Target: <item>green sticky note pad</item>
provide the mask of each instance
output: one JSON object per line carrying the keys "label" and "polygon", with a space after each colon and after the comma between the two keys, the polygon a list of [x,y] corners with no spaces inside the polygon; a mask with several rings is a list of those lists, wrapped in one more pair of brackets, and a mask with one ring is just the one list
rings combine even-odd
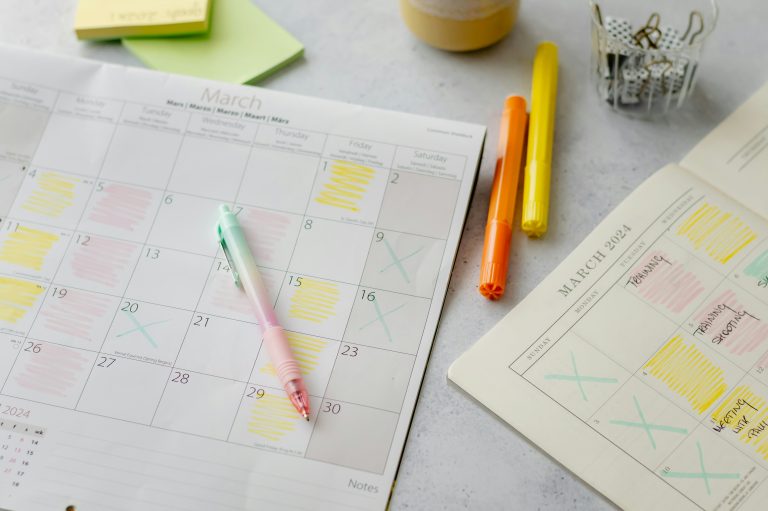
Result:
{"label": "green sticky note pad", "polygon": [[302,44],[248,0],[213,0],[209,32],[205,34],[166,38],[126,38],[122,40],[124,46],[150,67],[164,71],[236,83],[251,83],[263,78],[301,56],[303,52]]}

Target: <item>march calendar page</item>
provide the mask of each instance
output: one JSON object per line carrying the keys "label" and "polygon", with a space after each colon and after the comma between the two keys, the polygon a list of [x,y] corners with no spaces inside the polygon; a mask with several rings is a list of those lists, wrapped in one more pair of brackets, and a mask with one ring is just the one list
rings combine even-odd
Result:
{"label": "march calendar page", "polygon": [[[0,507],[26,511],[62,509],[69,505],[99,510],[383,509],[389,497],[439,317],[476,174],[485,132],[482,127],[278,93],[0,47]],[[277,380],[246,297],[236,286],[215,234],[217,208],[227,203],[240,219],[311,394],[311,416],[308,422],[296,413]]]}

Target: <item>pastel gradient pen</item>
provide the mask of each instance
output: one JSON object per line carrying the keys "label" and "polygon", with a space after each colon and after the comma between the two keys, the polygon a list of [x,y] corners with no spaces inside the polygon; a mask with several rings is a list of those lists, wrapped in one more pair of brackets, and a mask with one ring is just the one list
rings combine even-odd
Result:
{"label": "pastel gradient pen", "polygon": [[257,268],[255,260],[247,243],[244,232],[237,218],[226,205],[220,205],[219,210],[219,218],[217,229],[219,240],[228,263],[236,285],[243,290],[251,302],[258,323],[262,331],[264,343],[279,380],[295,408],[305,419],[309,421],[310,407],[308,395],[298,364],[295,359],[284,331],[278,322],[267,290]]}

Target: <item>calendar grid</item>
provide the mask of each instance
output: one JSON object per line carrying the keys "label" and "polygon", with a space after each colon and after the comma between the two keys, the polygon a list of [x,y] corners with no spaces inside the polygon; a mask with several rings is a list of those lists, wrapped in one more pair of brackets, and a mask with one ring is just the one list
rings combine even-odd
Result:
{"label": "calendar grid", "polygon": [[[349,325],[351,315],[347,317],[347,318],[344,328],[330,372],[331,375],[336,366],[336,362],[341,354],[342,341],[344,338]],[[379,209],[376,216],[370,238],[368,251],[363,266],[364,268],[367,263],[370,255],[371,247],[374,242],[375,234],[381,209]],[[390,162],[390,166],[386,167],[387,173],[384,195],[386,191],[390,184],[391,168],[392,162]],[[356,289],[354,296],[355,301],[356,300],[359,292],[361,291],[361,282],[357,282]],[[328,387],[328,383],[326,383],[321,400],[321,403],[325,401]],[[308,445],[311,445],[312,439],[315,429],[316,422],[309,436]],[[309,206],[309,202],[307,203],[307,210]]]}
{"label": "calendar grid", "polygon": [[[141,254],[143,254],[144,249],[147,245],[151,231],[151,226],[147,233],[144,242],[141,246]],[[131,271],[130,277],[128,279],[129,283],[130,282],[139,264],[141,255],[136,261]],[[80,401],[85,390],[85,386],[84,384],[82,389],[75,405],[75,409],[79,405]],[[96,367],[96,363],[97,357],[92,365],[86,382],[89,380],[94,368]],[[120,298],[121,304],[126,297],[127,288],[126,288]],[[100,354],[102,350],[106,341],[106,334],[105,337],[102,341],[99,350]],[[112,318],[112,322],[114,322],[115,318],[119,312],[119,309],[116,309]],[[157,216],[157,210],[153,219],[153,226]],[[191,118],[191,114],[187,121],[187,126]],[[182,147],[179,146],[179,153]],[[178,151],[176,157],[178,159]],[[78,228],[80,222],[78,220]],[[124,111],[124,105],[123,108]],[[170,182],[170,176],[169,179]],[[82,215],[81,218],[82,221]]]}
{"label": "calendar grid", "polygon": [[[405,391],[410,385],[416,355],[421,349],[426,317],[432,314],[432,300],[437,282],[436,277],[429,281],[429,287],[417,287],[406,269],[413,257],[433,257],[436,262],[444,260],[448,238],[447,227],[433,228],[434,220],[420,220],[415,228],[398,219],[396,211],[385,204],[414,185],[426,187],[431,183],[443,183],[437,187],[444,190],[450,208],[444,211],[445,218],[453,219],[456,209],[456,198],[451,197],[466,173],[466,156],[439,151],[446,156],[459,156],[464,159],[456,178],[394,166],[397,155],[404,150],[427,151],[400,145],[325,133],[320,151],[279,148],[259,140],[260,130],[271,128],[271,124],[238,119],[239,123],[256,125],[248,143],[232,137],[223,139],[190,131],[192,124],[204,118],[216,118],[215,115],[190,112],[186,109],[163,108],[183,117],[185,127],[177,129],[162,128],[156,125],[131,122],[127,112],[128,106],[141,104],[119,100],[120,110],[113,122],[97,121],[113,128],[95,176],[76,167],[58,165],[55,161],[40,161],[37,149],[30,165],[37,172],[51,172],[89,187],[76,220],[68,225],[15,212],[5,218],[21,225],[32,225],[36,229],[53,230],[68,238],[54,273],[9,271],[0,267],[0,275],[36,282],[46,290],[24,333],[24,342],[33,341],[41,350],[56,349],[85,356],[89,361],[89,373],[78,385],[76,397],[71,404],[55,402],[2,387],[2,393],[35,402],[92,415],[258,448],[263,446],[246,438],[242,430],[248,407],[246,394],[258,390],[266,395],[282,396],[282,390],[265,376],[261,342],[254,351],[248,374],[229,374],[189,365],[189,355],[200,349],[190,345],[193,321],[214,321],[217,326],[238,330],[256,322],[234,310],[221,311],[202,301],[208,293],[214,292],[217,279],[229,276],[220,268],[227,263],[221,257],[219,248],[208,250],[204,245],[167,243],[155,233],[174,214],[170,208],[188,207],[213,201],[232,204],[238,211],[253,211],[276,215],[298,223],[293,234],[286,235],[291,244],[284,262],[263,260],[258,266],[278,278],[275,307],[293,307],[295,288],[287,287],[292,279],[306,278],[340,290],[346,312],[342,312],[343,323],[336,333],[325,332],[310,322],[305,327],[295,321],[285,327],[287,332],[323,343],[332,350],[318,359],[319,385],[310,392],[315,410],[328,402],[331,407],[344,405],[347,414],[359,415],[362,423],[377,424],[384,419],[378,442],[389,450],[405,397]],[[220,433],[203,433],[169,427],[160,419],[163,403],[174,398],[169,395],[171,379],[176,374],[220,389],[240,387],[225,429]],[[120,417],[100,412],[90,400],[95,370],[108,371],[113,364],[147,367],[147,376],[164,373],[162,391],[151,400],[154,408],[150,417],[132,416]],[[104,303],[116,302],[110,319],[105,319],[98,347],[76,344],[48,333],[39,336],[34,332],[41,328],[37,315],[50,307],[51,299],[47,296],[55,286],[79,295],[91,296]],[[125,306],[170,313],[188,319],[169,360],[142,357],[133,347],[124,353],[108,345],[116,334],[116,322],[123,317],[119,310]],[[221,147],[243,147],[246,154],[230,200],[218,200],[182,185],[176,173],[189,170],[179,168],[183,151],[193,151],[195,146],[221,143]],[[130,266],[125,279],[117,288],[104,289],[72,281],[61,284],[59,270],[74,254],[74,241],[78,236],[133,246]],[[188,305],[155,300],[136,291],[136,276],[147,268],[147,258],[187,257],[208,267],[203,288]],[[105,173],[105,165],[115,166],[113,150],[118,147],[116,137],[126,137],[127,127],[146,138],[160,132],[176,137],[175,153],[162,183],[137,182],[137,178],[117,175],[113,169]],[[297,211],[285,204],[266,203],[252,197],[253,183],[245,183],[255,170],[253,165],[265,166],[254,158],[258,157],[301,158],[315,161],[313,178],[304,185],[303,211]],[[372,156],[348,156],[344,160],[381,180],[381,186],[369,183],[376,204],[375,217],[367,221],[359,214],[342,214],[331,209],[321,211],[314,199],[323,192],[332,203],[344,204],[330,177],[332,172],[342,172],[336,176],[342,187],[347,186],[343,170],[333,167],[349,149],[338,149],[348,141],[383,153]],[[340,233],[365,233],[367,251],[358,263],[360,272],[353,278],[344,278],[345,272],[334,275],[310,270],[305,252],[313,225]],[[153,199],[151,216],[142,221],[146,223],[141,238],[129,237],[121,233],[96,228],[84,221],[88,213],[104,196],[103,190],[134,190]],[[369,399],[355,394],[347,382],[351,367],[338,365],[343,349],[374,358],[365,363],[390,367],[398,376],[398,389],[391,398],[385,395]],[[304,441],[285,453],[343,466],[351,462],[339,463],[324,448],[333,441],[332,433],[338,426],[328,425],[318,437],[317,426],[324,420],[314,417]],[[389,314],[401,314],[403,310],[418,314],[407,338],[414,338],[407,347],[386,344],[403,334],[391,332]],[[351,465],[369,472],[382,473],[384,460],[383,456],[375,464],[356,462]],[[364,307],[354,304],[363,289],[377,294],[376,305],[369,299]],[[86,123],[89,119],[60,112],[57,100],[48,116],[73,117]],[[6,374],[6,381],[17,372],[16,361]],[[151,342],[143,324],[136,328]],[[375,160],[375,166],[375,171],[363,170]],[[388,218],[380,222],[386,209]],[[402,282],[392,287],[390,282]],[[356,326],[352,332],[353,318]]]}
{"label": "calendar grid", "polygon": [[[238,204],[238,199],[245,175],[248,170],[248,165],[253,155],[252,151],[250,151],[246,162],[245,169],[241,177],[237,188],[237,192],[235,197],[234,204]],[[255,369],[257,361],[263,347],[263,336],[262,336],[256,356],[250,370],[249,376]],[[235,415],[227,433],[226,438],[228,442],[238,417]],[[238,410],[242,405],[246,392],[244,391],[240,398],[238,405]],[[254,135],[254,141],[258,133],[258,127]],[[246,385],[245,389],[248,389],[248,382],[245,381]],[[276,303],[276,299],[272,304],[273,308]]]}
{"label": "calendar grid", "polygon": [[[325,135],[318,162],[315,168],[310,189],[313,189],[317,180],[317,176],[319,172],[319,167],[323,162],[322,157],[329,137]],[[239,404],[238,409],[243,406],[243,403],[246,396],[247,390],[258,362],[258,356],[255,360],[247,383]],[[290,255],[287,263],[285,272],[286,274],[295,253],[298,243],[298,239],[301,235],[300,229],[293,242]],[[311,196],[308,196],[300,222],[303,226],[307,218],[307,212],[311,198]],[[283,278],[278,289],[275,304],[279,299],[285,285],[285,278]],[[237,421],[237,416],[235,416],[230,427],[227,435],[227,439],[231,438],[233,430]],[[278,394],[285,391],[283,389],[272,388]],[[311,430],[313,431],[317,421],[311,421]],[[259,355],[263,346],[263,339],[262,337]],[[310,392],[309,397],[317,397]],[[238,188],[238,196],[240,191]]]}
{"label": "calendar grid", "polygon": [[[234,201],[234,205],[238,206],[256,208],[296,216],[304,216],[287,210],[241,201]],[[205,196],[188,192],[180,192],[172,190],[167,190],[163,188],[141,185],[141,187],[150,190],[162,192],[173,192],[174,195],[181,195],[199,199],[203,199],[207,200],[211,198]],[[36,168],[42,170],[50,170],[60,173],[80,177],[87,180],[89,176],[68,170],[64,170],[51,167],[36,166]],[[109,178],[102,178],[97,181],[108,183],[120,184],[130,186],[137,186],[130,182]],[[424,174],[408,170],[402,170],[398,169],[397,172],[402,173],[423,176]],[[330,218],[324,218],[324,220],[345,224],[350,224],[352,222]],[[445,237],[431,236],[424,234],[423,237],[439,240],[445,240]],[[428,176],[431,178],[457,181],[457,179],[437,176]],[[44,226],[58,228],[57,226],[40,222],[35,222]],[[404,234],[408,234],[408,231],[399,231],[391,229],[387,230]],[[151,131],[150,128],[141,127],[141,129]],[[278,151],[278,149],[269,148],[270,151]],[[295,154],[288,151],[282,150],[288,154]],[[258,148],[258,146],[252,146],[252,148]],[[111,237],[107,235],[101,235],[105,237]],[[316,158],[323,158],[319,156]]]}
{"label": "calendar grid", "polygon": [[[13,362],[8,372],[3,380],[3,384],[0,387],[0,394],[5,386],[18,357],[23,345],[26,340],[26,336],[24,334],[24,338],[18,345],[17,352]],[[54,108],[60,94],[61,93],[57,92],[53,102],[53,105],[49,111],[47,117],[46,122],[49,121],[54,112]],[[4,219],[0,220],[0,224],[4,224],[8,222],[9,217],[6,211],[5,214]],[[34,150],[33,149],[33,154],[37,152],[41,141],[38,141]],[[27,169],[30,169],[32,160],[30,159],[27,165]]]}
{"label": "calendar grid", "polygon": [[[768,461],[756,453],[754,447],[738,440],[734,435],[726,436],[711,433],[716,424],[713,413],[734,399],[735,388],[752,388],[764,395],[768,389],[765,381],[757,378],[755,373],[768,350],[764,345],[748,369],[708,342],[703,332],[697,335],[701,327],[695,328],[697,310],[705,310],[705,304],[717,302],[716,296],[723,293],[723,289],[732,289],[766,306],[768,302],[746,287],[739,277],[742,265],[759,251],[761,243],[757,242],[742,253],[734,264],[724,268],[715,266],[699,251],[683,243],[670,234],[673,227],[704,201],[707,195],[701,195],[675,214],[675,220],[667,220],[669,225],[639,253],[633,255],[634,263],[630,264],[613,279],[595,302],[563,331],[552,338],[557,340],[523,370],[515,366],[525,352],[509,366],[543,394],[564,408],[606,440],[652,472],[655,477],[677,491],[701,509],[706,509],[701,500],[694,500],[679,488],[667,473],[677,474],[670,466],[679,467],[680,460],[694,443],[701,453],[703,443],[705,452],[719,449],[734,448],[744,457],[732,459],[736,463],[746,463],[739,460],[748,460],[763,468],[754,476],[756,485],[762,485],[768,477]],[[588,335],[576,329],[605,296],[615,292],[627,296],[642,309],[664,318],[669,326],[668,334],[653,337],[658,343],[643,359],[639,366],[629,367]],[[687,407],[662,393],[649,375],[650,367],[660,351],[668,345],[678,332],[682,332],[704,359],[711,359],[730,375],[727,388],[710,403],[703,412]],[[685,314],[665,311],[661,305],[643,298],[623,285],[627,277],[645,256],[663,248],[667,244],[682,252],[682,260],[695,261],[712,274],[699,294],[692,300]],[[550,368],[556,359],[560,359],[564,350],[559,344],[565,342],[570,348],[575,372],[576,339],[628,374],[623,380],[614,378],[616,386],[601,396],[599,401],[585,412],[577,407],[573,409],[554,396],[543,380],[561,377],[542,373],[551,370],[538,368],[543,364]],[[606,418],[614,415],[630,393],[635,401],[635,405],[640,410],[637,396],[647,394],[654,396],[654,410],[665,410],[664,417],[681,415],[692,425],[684,433],[665,441],[665,449],[651,462],[624,446],[605,429]],[[641,426],[646,427],[650,438],[654,419],[641,416]],[[691,194],[689,190],[670,204],[667,210]],[[627,251],[644,239],[645,231],[634,240]],[[611,423],[632,425],[624,420]],[[659,216],[649,227],[659,224]],[[541,336],[546,337],[554,324]],[[676,410],[674,415],[669,410],[669,406]],[[576,379],[582,378],[577,371]]]}
{"label": "calendar grid", "polygon": [[[175,370],[177,362],[190,328],[193,324],[189,323],[176,353],[173,365],[171,369],[171,374]],[[154,411],[150,424],[154,422],[156,416],[166,392],[168,386],[169,380],[166,379],[166,382]],[[163,194],[167,193],[167,189],[173,178],[173,174],[177,164],[178,164],[178,153],[173,168],[169,175],[166,185],[166,190]],[[215,264],[216,258],[214,257],[209,268],[207,278],[209,278],[213,270]],[[195,313],[200,305],[202,294],[197,298],[197,302],[193,311],[193,315]],[[247,161],[242,171],[240,179],[241,184],[243,177],[247,171]],[[159,213],[159,207],[153,221],[153,227]],[[181,152],[183,145],[183,138],[179,148],[179,153]],[[258,128],[254,134],[254,139],[258,132]],[[190,114],[189,120],[193,118]],[[189,121],[188,122],[187,127],[189,126]],[[219,250],[217,247],[217,253]],[[149,232],[151,232],[151,227]]]}

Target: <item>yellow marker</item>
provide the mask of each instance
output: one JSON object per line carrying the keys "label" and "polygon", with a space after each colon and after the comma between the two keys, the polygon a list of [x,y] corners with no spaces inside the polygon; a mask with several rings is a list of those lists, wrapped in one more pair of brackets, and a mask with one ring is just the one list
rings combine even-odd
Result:
{"label": "yellow marker", "polygon": [[544,42],[538,45],[534,61],[528,135],[527,157],[524,180],[522,220],[522,230],[531,237],[541,237],[547,230],[550,193],[551,163],[554,131],[558,67],[557,46],[551,42]]}

